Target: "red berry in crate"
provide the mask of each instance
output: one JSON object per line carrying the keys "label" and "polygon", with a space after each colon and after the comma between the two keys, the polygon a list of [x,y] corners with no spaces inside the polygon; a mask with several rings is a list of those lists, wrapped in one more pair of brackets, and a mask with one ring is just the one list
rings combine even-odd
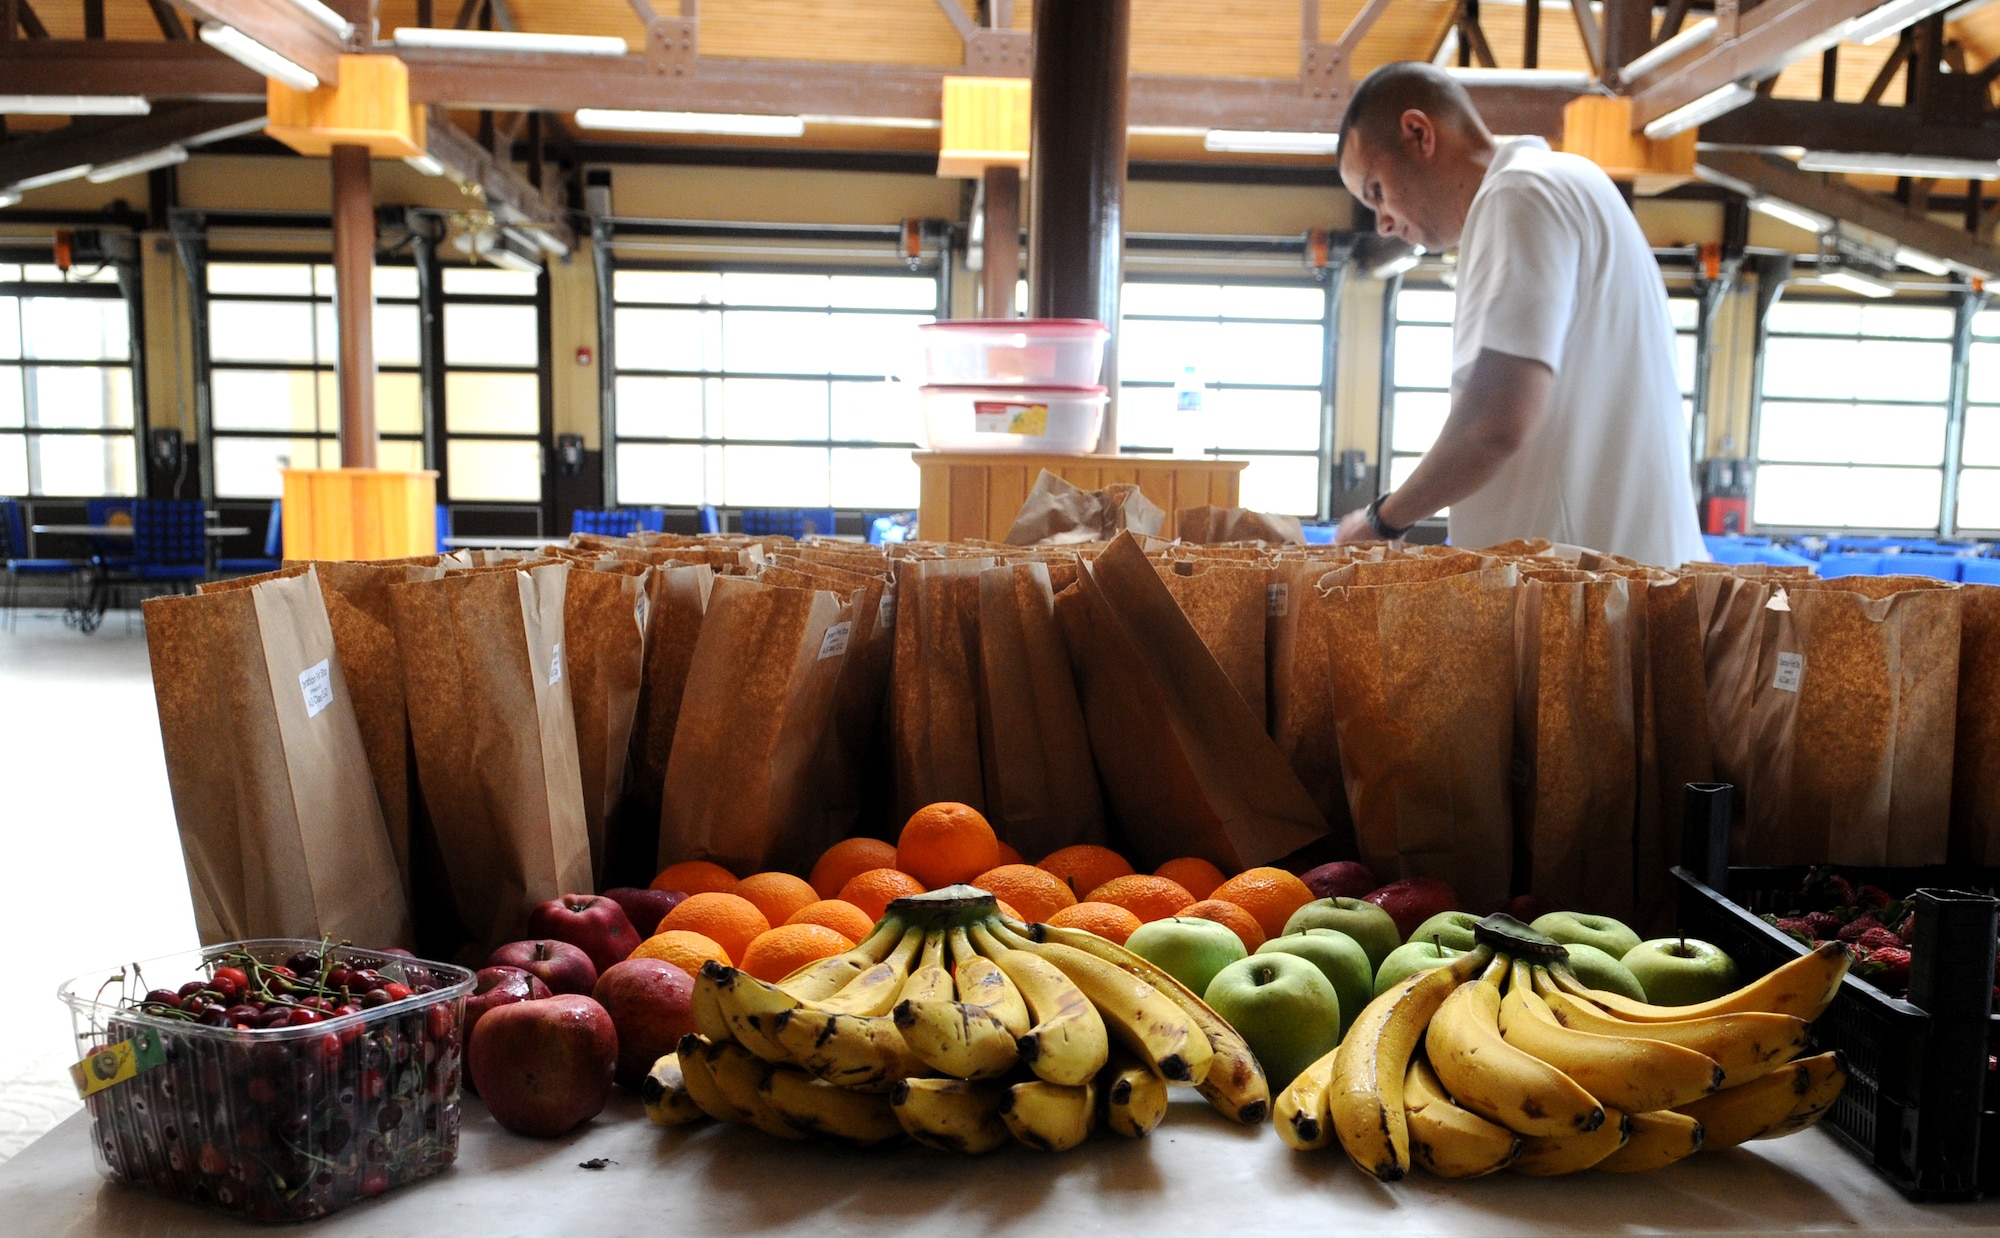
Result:
{"label": "red berry in crate", "polygon": [[1877,987],[1899,995],[1908,989],[1911,961],[1910,951],[1902,948],[1883,948],[1860,957],[1855,966],[1855,972]]}
{"label": "red berry in crate", "polygon": [[1819,941],[1837,940],[1840,930],[1845,926],[1840,918],[1828,912],[1816,911],[1807,914],[1804,919],[1811,926],[1810,931],[1814,940]]}
{"label": "red berry in crate", "polygon": [[528,927],[531,934],[568,942],[582,949],[600,974],[629,957],[642,942],[624,909],[612,899],[586,894],[567,894],[538,905],[529,912]]}
{"label": "red berry in crate", "polygon": [[1855,900],[1857,905],[1879,911],[1888,908],[1892,900],[1890,895],[1879,886],[1865,884],[1856,891]]}
{"label": "red berry in crate", "polygon": [[179,1010],[182,1004],[180,996],[172,990],[156,989],[148,992],[144,1000],[146,1005],[160,1005]]}
{"label": "red berry in crate", "polygon": [[1773,921],[1774,926],[1780,931],[1791,935],[1806,944],[1812,944],[1814,940],[1812,923],[1806,918],[1780,918]]}
{"label": "red berry in crate", "polygon": [[1864,914],[1857,917],[1842,928],[1837,936],[1840,941],[1852,944],[1858,942],[1862,936],[1872,929],[1884,928],[1880,920],[1871,914]]}
{"label": "red berry in crate", "polygon": [[1872,928],[1863,933],[1854,943],[1858,949],[1864,949],[1870,952],[1885,949],[1901,949],[1905,947],[1904,941],[1894,932],[1885,928]]}

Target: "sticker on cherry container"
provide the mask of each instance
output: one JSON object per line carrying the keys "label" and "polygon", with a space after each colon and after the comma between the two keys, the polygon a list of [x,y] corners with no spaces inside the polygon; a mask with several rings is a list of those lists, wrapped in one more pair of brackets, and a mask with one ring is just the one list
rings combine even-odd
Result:
{"label": "sticker on cherry container", "polygon": [[974,401],[974,428],[977,433],[996,433],[1026,436],[1040,436],[1047,433],[1048,409],[1047,404],[1004,401]]}

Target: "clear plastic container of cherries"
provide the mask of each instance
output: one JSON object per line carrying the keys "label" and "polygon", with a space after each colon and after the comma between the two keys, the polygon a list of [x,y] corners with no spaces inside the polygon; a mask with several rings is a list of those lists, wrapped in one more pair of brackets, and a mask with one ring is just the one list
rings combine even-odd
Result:
{"label": "clear plastic container of cherries", "polygon": [[456,1158],[459,1132],[465,998],[473,986],[472,972],[394,952],[302,939],[258,939],[209,947],[74,978],[57,994],[72,1010],[81,1083],[96,1072],[95,1089],[86,1098],[95,1158],[103,1175],[265,1221],[307,1220],[440,1171]]}

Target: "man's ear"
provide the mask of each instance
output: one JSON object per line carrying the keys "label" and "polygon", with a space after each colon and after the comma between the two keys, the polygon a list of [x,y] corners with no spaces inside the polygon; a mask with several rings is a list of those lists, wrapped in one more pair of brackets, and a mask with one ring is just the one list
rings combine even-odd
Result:
{"label": "man's ear", "polygon": [[1411,108],[1404,111],[1399,118],[1398,132],[1401,143],[1410,154],[1428,158],[1436,153],[1438,136],[1435,123],[1429,115],[1420,109]]}

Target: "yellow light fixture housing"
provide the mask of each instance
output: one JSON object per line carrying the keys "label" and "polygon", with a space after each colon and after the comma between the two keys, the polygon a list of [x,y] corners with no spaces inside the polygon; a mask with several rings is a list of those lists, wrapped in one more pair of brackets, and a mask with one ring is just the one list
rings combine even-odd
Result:
{"label": "yellow light fixture housing", "polygon": [[425,116],[422,108],[410,105],[407,66],[396,56],[342,54],[338,84],[302,92],[273,79],[267,79],[267,133],[303,155],[326,156],[336,144],[366,146],[375,158],[411,159],[425,155]]}
{"label": "yellow light fixture housing", "polygon": [[1561,150],[1593,160],[1614,180],[1633,182],[1637,193],[1656,194],[1691,179],[1694,174],[1697,131],[1692,127],[1669,138],[1654,140],[1633,131],[1630,98],[1582,95],[1564,106],[1564,130]]}
{"label": "yellow light fixture housing", "polygon": [[1025,169],[1028,159],[1030,132],[1030,81],[1024,78],[946,77],[943,82],[942,128],[938,175],[945,177],[979,177],[988,166],[1010,166]]}

